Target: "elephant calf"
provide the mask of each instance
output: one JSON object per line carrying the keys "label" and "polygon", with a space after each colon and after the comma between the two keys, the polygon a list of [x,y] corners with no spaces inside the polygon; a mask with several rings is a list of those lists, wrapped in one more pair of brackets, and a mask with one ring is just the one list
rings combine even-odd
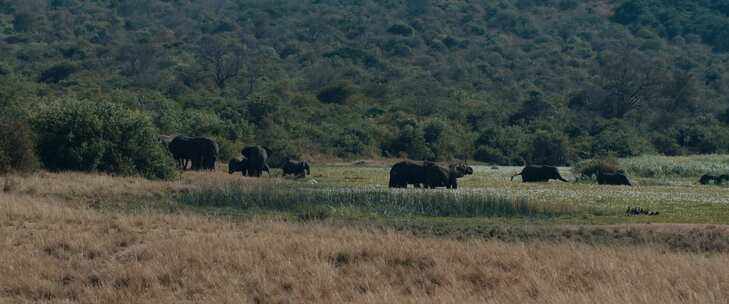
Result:
{"label": "elephant calf", "polygon": [[270,176],[270,170],[269,166],[265,164],[259,169],[259,166],[253,165],[251,161],[245,158],[241,160],[237,159],[231,159],[228,165],[229,171],[228,169],[230,175],[236,172],[240,172],[244,176],[259,177],[261,171],[266,171]]}
{"label": "elephant calf", "polygon": [[620,173],[605,173],[599,172],[597,176],[597,180],[598,184],[603,185],[621,185],[632,186],[629,180],[624,174]]}
{"label": "elephant calf", "polygon": [[545,166],[535,165],[528,165],[519,173],[512,176],[511,179],[512,181],[514,177],[521,175],[522,179],[522,182],[547,182],[552,179],[561,180],[559,181],[567,182],[567,180],[562,177],[556,167],[544,165]]}
{"label": "elephant calf", "polygon": [[310,168],[308,162],[304,161],[290,160],[286,160],[281,167],[283,171],[284,176],[288,175],[292,175],[298,177],[305,177],[306,175],[310,175]]}

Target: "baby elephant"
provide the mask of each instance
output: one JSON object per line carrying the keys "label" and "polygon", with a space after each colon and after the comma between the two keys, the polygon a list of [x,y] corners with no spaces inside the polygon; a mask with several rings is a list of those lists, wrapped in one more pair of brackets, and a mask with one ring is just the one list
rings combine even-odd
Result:
{"label": "baby elephant", "polygon": [[283,174],[284,176],[288,175],[292,175],[298,177],[305,177],[306,175],[310,175],[310,168],[308,162],[304,161],[290,160],[286,160],[282,166]]}
{"label": "baby elephant", "polygon": [[624,174],[620,173],[605,173],[599,172],[597,176],[597,180],[598,184],[603,185],[620,185],[633,186],[628,179]]}

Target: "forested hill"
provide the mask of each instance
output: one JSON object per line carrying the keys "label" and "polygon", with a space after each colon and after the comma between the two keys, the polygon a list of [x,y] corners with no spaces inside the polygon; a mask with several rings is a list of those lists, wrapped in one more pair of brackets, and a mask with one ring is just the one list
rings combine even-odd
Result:
{"label": "forested hill", "polygon": [[0,108],[33,121],[34,113],[59,100],[88,100],[99,103],[115,103],[147,113],[161,133],[180,133],[216,136],[226,149],[253,142],[270,146],[279,153],[303,156],[367,157],[402,156],[418,159],[472,158],[497,163],[543,162],[561,164],[598,155],[630,156],[645,153],[685,154],[729,151],[729,6],[725,1],[611,0],[103,0],[0,0]]}

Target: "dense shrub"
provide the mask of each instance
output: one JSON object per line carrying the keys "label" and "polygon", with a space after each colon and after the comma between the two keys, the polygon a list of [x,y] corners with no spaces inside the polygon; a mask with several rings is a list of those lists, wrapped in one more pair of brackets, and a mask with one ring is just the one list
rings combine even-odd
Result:
{"label": "dense shrub", "polygon": [[37,159],[34,152],[32,132],[29,126],[23,122],[6,118],[0,119],[0,174],[11,172],[28,172],[34,170],[37,165]]}
{"label": "dense shrub", "polygon": [[98,171],[123,175],[142,175],[148,178],[172,178],[175,173],[173,164],[168,153],[158,141],[159,134],[147,116],[139,112],[128,109],[116,104],[74,100],[61,102],[49,106],[33,121],[38,139],[38,148],[40,159],[46,168],[53,171],[69,170],[86,171]]}
{"label": "dense shrub", "polygon": [[482,130],[475,142],[478,148],[474,156],[477,160],[504,165],[522,165],[526,159],[526,151],[525,144],[527,141],[525,134],[525,130],[519,127],[510,127],[504,128],[490,127]]}
{"label": "dense shrub", "polygon": [[68,63],[61,63],[53,66],[49,68],[42,72],[38,79],[40,82],[53,83],[57,83],[64,80],[77,71],[77,67],[75,65]]}
{"label": "dense shrub", "polygon": [[348,99],[354,92],[353,88],[349,84],[345,83],[339,83],[327,87],[320,91],[317,97],[321,102],[328,103],[344,104]]}
{"label": "dense shrub", "polygon": [[608,120],[603,125],[600,131],[594,136],[593,145],[593,155],[602,156],[610,154],[614,154],[619,157],[625,157],[636,156],[646,152],[650,152],[652,145],[644,138],[640,137],[640,132],[628,126],[624,122],[617,120]]}
{"label": "dense shrub", "polygon": [[549,132],[545,131],[538,131],[533,135],[527,152],[529,163],[559,166],[567,165],[570,160],[568,142],[566,136],[560,133]]}
{"label": "dense shrub", "polygon": [[575,174],[581,178],[591,178],[595,176],[600,172],[607,173],[616,173],[622,170],[619,162],[615,158],[611,158],[606,158],[591,159],[579,162],[574,166],[573,170]]}
{"label": "dense shrub", "polygon": [[403,24],[394,24],[388,28],[387,32],[393,34],[404,36],[411,36],[413,33],[413,28],[407,25]]}

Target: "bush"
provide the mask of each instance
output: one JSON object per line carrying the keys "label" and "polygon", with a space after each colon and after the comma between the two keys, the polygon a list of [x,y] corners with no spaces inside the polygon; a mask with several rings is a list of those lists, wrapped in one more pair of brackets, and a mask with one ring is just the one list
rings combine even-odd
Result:
{"label": "bush", "polygon": [[403,24],[394,24],[386,31],[389,33],[397,35],[406,36],[412,36],[413,32],[413,28],[407,25]]}
{"label": "bush", "polygon": [[573,169],[574,173],[582,178],[591,178],[596,175],[600,172],[607,173],[616,173],[621,171],[620,163],[615,159],[613,158],[601,158],[595,159],[587,160],[580,162],[575,165]]}
{"label": "bush", "polygon": [[0,174],[12,172],[28,172],[34,170],[37,166],[37,161],[33,147],[32,132],[28,125],[20,121],[5,119],[0,119]]}
{"label": "bush", "polygon": [[146,115],[115,104],[86,101],[68,101],[51,105],[35,119],[34,125],[38,139],[38,149],[41,162],[50,170],[55,171],[69,170],[78,171],[98,171],[123,175],[142,175],[148,178],[166,179],[175,176],[174,165],[168,153],[158,141],[159,134]]}
{"label": "bush", "polygon": [[605,124],[600,132],[594,136],[593,143],[593,155],[603,156],[605,155],[614,154],[619,157],[624,157],[637,156],[646,152],[651,152],[652,145],[646,140],[638,135],[639,131],[629,126],[622,121],[616,120],[607,120]]}
{"label": "bush", "polygon": [[336,84],[328,87],[322,90],[317,96],[317,97],[321,102],[328,103],[344,104],[354,93],[353,88],[349,84],[343,83],[345,84]]}
{"label": "bush", "polygon": [[509,127],[505,128],[491,127],[483,130],[480,134],[476,141],[476,146],[479,147],[474,157],[478,160],[504,165],[523,165],[525,153],[524,143],[527,142],[524,134],[524,130],[520,127]]}
{"label": "bush", "polygon": [[474,154],[474,158],[479,161],[486,162],[492,164],[508,164],[508,161],[501,151],[495,148],[483,145],[478,147]]}
{"label": "bush", "polygon": [[77,71],[77,67],[75,65],[68,63],[61,63],[53,66],[42,72],[38,80],[41,82],[50,83],[57,83],[64,80]]}
{"label": "bush", "polygon": [[564,134],[544,131],[539,131],[533,135],[529,149],[527,152],[529,160],[529,163],[551,165],[556,166],[560,166],[568,164],[570,158],[567,138],[563,135]]}

